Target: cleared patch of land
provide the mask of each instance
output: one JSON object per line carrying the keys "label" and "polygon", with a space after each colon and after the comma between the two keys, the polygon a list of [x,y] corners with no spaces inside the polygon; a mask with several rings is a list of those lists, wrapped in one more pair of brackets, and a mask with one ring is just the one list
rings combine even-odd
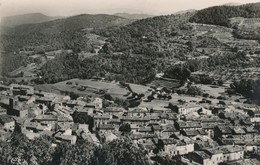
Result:
{"label": "cleared patch of land", "polygon": [[65,81],[64,81],[54,84],[35,85],[35,89],[40,90],[47,92],[61,93],[62,92],[73,92],[82,96],[90,95],[93,96],[99,96],[104,94],[105,93],[109,94],[114,98],[118,97],[119,98],[126,98],[127,93],[129,93],[128,89],[119,85],[119,83],[114,82],[110,82],[98,80],[88,79],[84,80],[78,79],[73,79]]}

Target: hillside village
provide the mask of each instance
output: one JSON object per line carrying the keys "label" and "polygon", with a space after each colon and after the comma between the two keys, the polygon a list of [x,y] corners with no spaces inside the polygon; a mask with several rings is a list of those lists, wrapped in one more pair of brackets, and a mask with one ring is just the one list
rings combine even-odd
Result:
{"label": "hillside village", "polygon": [[84,14],[68,17],[49,17],[39,13],[19,16],[8,17],[5,27],[1,25],[0,47],[1,51],[0,70],[0,164],[7,165],[29,164],[36,165],[76,164],[117,165],[166,165],[170,164],[185,165],[251,165],[260,164],[260,28],[259,3],[236,6],[216,6],[200,10],[162,16],[118,14],[113,15],[103,14]]}
{"label": "hillside village", "polygon": [[[147,102],[147,96],[143,95],[142,102],[139,106],[132,108],[125,108],[118,106],[106,106],[102,103],[106,100],[96,97],[89,98],[79,97],[73,100],[68,96],[34,90],[34,87],[22,85],[12,84],[8,86],[3,84],[0,86],[1,94],[1,102],[0,100],[1,112],[0,118],[1,124],[1,139],[9,141],[12,132],[19,131],[31,140],[44,135],[55,137],[54,147],[61,142],[74,144],[80,139],[86,140],[98,146],[102,145],[102,143],[111,141],[125,136],[129,138],[137,145],[143,146],[151,159],[156,155],[168,155],[173,156],[180,155],[182,161],[188,164],[199,164],[212,165],[221,163],[232,164],[239,163],[243,164],[259,152],[260,134],[259,136],[260,107],[255,105],[235,102],[231,100],[213,99],[208,96],[202,97],[198,97],[184,96],[169,92],[166,88],[161,88],[149,89],[150,92],[154,94],[154,99]],[[172,97],[157,97],[160,95],[168,95]],[[256,162],[256,159],[250,159],[251,162]],[[79,121],[81,116],[84,121]],[[72,84],[67,83],[68,87]]]}

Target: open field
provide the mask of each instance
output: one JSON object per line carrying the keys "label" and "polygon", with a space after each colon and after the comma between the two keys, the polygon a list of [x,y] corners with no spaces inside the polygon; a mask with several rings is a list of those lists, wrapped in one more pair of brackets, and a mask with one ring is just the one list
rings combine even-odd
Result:
{"label": "open field", "polygon": [[178,82],[177,79],[174,83],[174,81],[170,81],[159,79],[157,79],[151,82],[152,83],[147,84],[147,86],[158,87],[175,88],[180,86],[179,80]]}
{"label": "open field", "polygon": [[95,96],[99,96],[103,94],[102,91],[106,92],[106,93],[111,95],[114,98],[118,97],[119,98],[127,98],[123,95],[125,95],[129,92],[127,88],[122,88],[124,87],[119,86],[119,84],[114,82],[108,82],[97,80],[92,80],[88,79],[84,80],[76,79],[71,79],[71,80],[60,82],[55,84],[51,84],[37,85],[34,87],[38,90],[41,90],[47,92],[51,92],[58,93],[67,91],[69,92],[73,92],[82,96],[89,95]]}
{"label": "open field", "polygon": [[225,87],[221,86],[210,85],[196,84],[195,86],[199,87],[200,88],[201,88],[204,93],[207,93],[211,96],[217,97],[220,96],[225,93]]}

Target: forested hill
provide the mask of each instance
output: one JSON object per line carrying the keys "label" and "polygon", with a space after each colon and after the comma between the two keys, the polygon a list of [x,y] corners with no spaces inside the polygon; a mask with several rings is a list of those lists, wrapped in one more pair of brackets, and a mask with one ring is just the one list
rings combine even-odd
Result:
{"label": "forested hill", "polygon": [[9,32],[17,34],[28,34],[37,32],[46,33],[55,33],[65,31],[69,31],[74,32],[81,29],[88,28],[103,28],[111,26],[124,25],[132,21],[117,16],[101,14],[95,15],[86,14],[82,14],[80,15],[74,16],[63,19],[60,19],[52,21],[36,24],[28,24],[19,26],[15,28],[12,28]]}
{"label": "forested hill", "polygon": [[216,6],[208,8],[198,11],[195,15],[190,18],[190,22],[202,23],[207,24],[219,25],[224,26],[228,26],[229,24],[229,18],[237,17],[252,18],[260,18],[260,3],[251,3],[253,4],[249,4],[237,6],[225,6],[227,5],[221,6]]}
{"label": "forested hill", "polygon": [[[174,52],[175,50],[168,49],[171,41],[173,45],[176,41],[180,44],[184,44],[184,48],[186,43],[180,43],[182,40],[176,40],[178,36],[182,36],[186,32],[190,30],[187,24],[190,17],[193,13],[187,13],[185,14],[175,15],[159,16],[145,19],[136,21],[126,26],[119,27],[115,27],[94,31],[99,35],[107,37],[110,44],[110,51],[115,52],[122,52],[131,50],[134,54],[144,54],[144,55],[161,57],[168,56],[171,50],[171,54],[177,54],[180,52]],[[188,50],[183,50],[182,54]],[[178,47],[181,48],[175,51],[179,51],[182,47]]]}
{"label": "forested hill", "polygon": [[81,15],[73,16],[68,18],[51,21],[42,23],[21,25],[13,28],[5,28],[1,35],[4,48],[7,51],[12,51],[26,47],[46,46],[51,45],[53,46],[53,50],[58,49],[65,48],[66,44],[71,46],[71,43],[63,43],[66,42],[72,42],[76,43],[81,46],[80,40],[82,40],[83,35],[81,30],[91,30],[95,28],[107,28],[105,27],[124,25],[133,21],[116,16],[103,14],[95,15],[83,14]]}

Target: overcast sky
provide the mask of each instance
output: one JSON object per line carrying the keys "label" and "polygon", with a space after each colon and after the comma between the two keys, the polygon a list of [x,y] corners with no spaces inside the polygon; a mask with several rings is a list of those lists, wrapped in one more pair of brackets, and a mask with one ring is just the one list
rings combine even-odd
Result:
{"label": "overcast sky", "polygon": [[111,14],[119,12],[140,13],[146,13],[155,15],[164,14],[168,14],[183,10],[192,9],[200,9],[216,5],[220,5],[228,3],[245,3],[260,2],[260,0],[233,0],[229,1],[225,0],[0,0],[1,4],[0,12],[0,16],[15,15],[20,14],[40,12],[51,16],[66,16],[80,14],[84,13],[95,14],[100,13]]}

